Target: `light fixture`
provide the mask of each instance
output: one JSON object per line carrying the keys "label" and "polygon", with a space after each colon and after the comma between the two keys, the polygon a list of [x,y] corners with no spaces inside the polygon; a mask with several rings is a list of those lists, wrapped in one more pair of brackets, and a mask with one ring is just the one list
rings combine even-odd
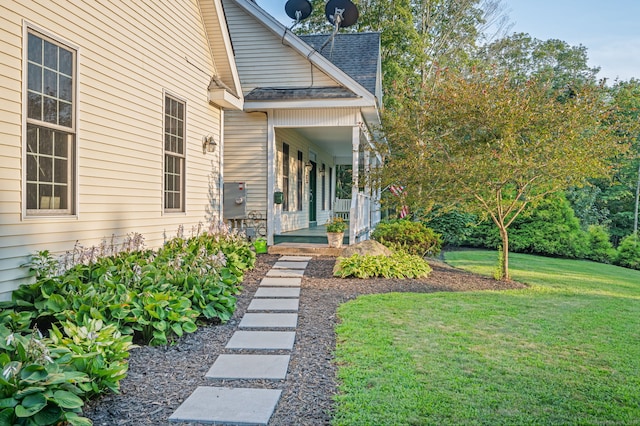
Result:
{"label": "light fixture", "polygon": [[215,148],[217,144],[217,143],[212,135],[208,135],[203,137],[203,141],[202,146],[203,150],[203,154],[205,154],[208,152],[215,152]]}
{"label": "light fixture", "polygon": [[314,167],[310,160],[305,163],[305,170],[308,174]]}
{"label": "light fixture", "polygon": [[324,177],[326,173],[325,164],[322,164],[322,166],[320,170],[319,171],[321,177]]}

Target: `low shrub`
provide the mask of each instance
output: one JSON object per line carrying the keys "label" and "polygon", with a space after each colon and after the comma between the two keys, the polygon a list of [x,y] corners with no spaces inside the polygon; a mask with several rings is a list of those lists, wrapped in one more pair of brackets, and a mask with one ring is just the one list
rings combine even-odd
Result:
{"label": "low shrub", "polygon": [[394,250],[403,250],[410,254],[416,255],[421,257],[430,256],[430,257],[437,256],[440,252],[442,244],[441,237],[431,229],[426,227],[423,223],[406,220],[401,220],[397,221],[379,223],[372,234],[372,239],[377,241]]}
{"label": "low shrub", "polygon": [[358,278],[382,277],[387,278],[417,278],[426,277],[431,272],[431,268],[425,260],[418,256],[399,251],[390,256],[378,255],[363,255],[355,254],[347,258],[339,257],[336,262],[336,266],[334,270],[334,275],[343,278],[352,276]]}
{"label": "low shrub", "polygon": [[84,426],[92,424],[90,420],[80,416],[83,403],[81,396],[85,394],[81,386],[88,383],[90,379],[86,374],[69,367],[73,356],[69,349],[55,345],[51,340],[43,338],[36,332],[25,334],[13,332],[0,324],[0,370],[0,425],[48,425],[69,424],[73,426]]}
{"label": "low shrub", "polygon": [[617,265],[632,269],[640,270],[640,240],[637,234],[631,234],[623,239],[618,247],[618,248],[614,263]]}
{"label": "low shrub", "polygon": [[609,234],[603,226],[599,225],[590,225],[587,232],[588,236],[588,245],[587,252],[585,256],[587,259],[602,263],[612,263],[616,255],[616,251],[611,244]]}

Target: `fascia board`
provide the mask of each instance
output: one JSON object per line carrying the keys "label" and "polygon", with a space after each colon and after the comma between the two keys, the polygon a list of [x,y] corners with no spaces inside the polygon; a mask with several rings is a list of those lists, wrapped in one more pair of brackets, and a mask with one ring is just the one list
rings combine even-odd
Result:
{"label": "fascia board", "polygon": [[244,100],[244,107],[246,111],[254,111],[258,110],[263,111],[267,109],[286,109],[309,108],[342,108],[346,107],[369,108],[373,107],[370,103],[362,99],[332,100],[317,100],[312,99],[308,100],[293,100],[273,101],[260,101]]}
{"label": "fascia board", "polygon": [[226,18],[224,15],[224,11],[221,0],[213,0],[217,14],[218,23],[221,30],[220,34],[225,47],[226,55],[227,59],[229,62],[233,79],[234,89],[238,95],[242,97],[242,89],[233,51],[229,30],[227,26]]}

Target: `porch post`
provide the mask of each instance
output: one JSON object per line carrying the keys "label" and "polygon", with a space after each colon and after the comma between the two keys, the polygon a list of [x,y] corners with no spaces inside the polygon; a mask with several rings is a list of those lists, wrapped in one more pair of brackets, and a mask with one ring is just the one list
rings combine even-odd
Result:
{"label": "porch post", "polygon": [[349,240],[349,244],[356,244],[356,232],[358,223],[360,219],[358,216],[358,199],[359,177],[359,159],[360,137],[360,130],[358,126],[354,126],[352,129],[352,196],[350,209]]}
{"label": "porch post", "polygon": [[267,131],[267,207],[266,212],[267,242],[268,245],[274,245],[274,235],[279,226],[275,223],[277,215],[276,212],[277,206],[274,202],[274,192],[277,186],[276,177],[277,179],[277,153],[275,135],[275,131],[270,111],[265,113],[266,117]]}

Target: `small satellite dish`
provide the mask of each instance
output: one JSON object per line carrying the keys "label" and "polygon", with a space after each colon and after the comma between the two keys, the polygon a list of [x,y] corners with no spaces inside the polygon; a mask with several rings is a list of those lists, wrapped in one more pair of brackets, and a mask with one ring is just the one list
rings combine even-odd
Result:
{"label": "small satellite dish", "polygon": [[342,28],[349,27],[357,22],[359,15],[358,9],[352,1],[348,0],[330,0],[325,7],[325,14],[329,22],[333,25]]}
{"label": "small satellite dish", "polygon": [[305,19],[310,16],[312,10],[312,6],[309,0],[288,0],[285,6],[285,11],[287,15],[292,19],[298,22]]}

